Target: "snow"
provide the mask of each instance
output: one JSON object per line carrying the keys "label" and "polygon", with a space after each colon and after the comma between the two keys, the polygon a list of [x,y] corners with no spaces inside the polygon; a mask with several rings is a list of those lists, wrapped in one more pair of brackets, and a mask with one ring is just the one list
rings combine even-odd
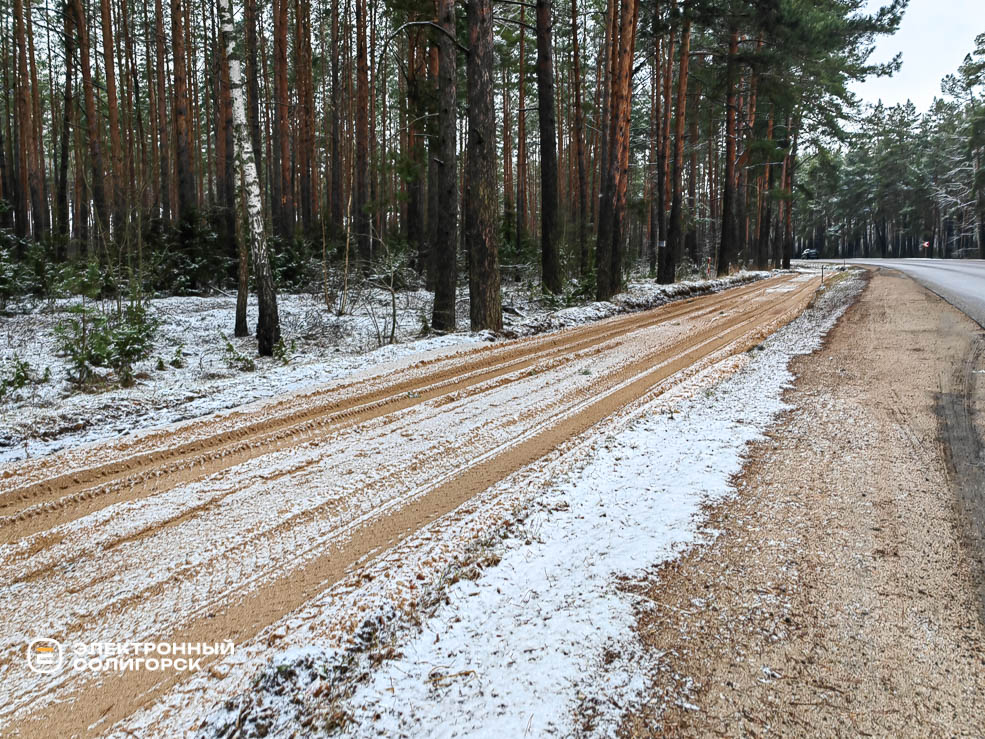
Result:
{"label": "snow", "polygon": [[[635,577],[700,541],[700,508],[731,493],[730,479],[741,470],[746,444],[759,438],[785,408],[781,390],[793,380],[787,366],[792,356],[814,350],[841,310],[835,309],[820,318],[812,311],[767,341],[757,357],[710,394],[647,405],[625,421],[623,428],[593,442],[590,461],[546,495],[529,527],[537,532],[536,541],[514,543],[500,563],[478,582],[457,583],[449,591],[450,604],[436,615],[416,638],[401,647],[404,657],[386,663],[352,698],[356,735],[503,736],[571,734],[576,709],[585,696],[603,696],[598,705],[627,706],[645,687],[633,631],[635,609],[646,606],[619,589],[619,577]],[[608,711],[609,723],[599,718],[599,734],[614,732],[618,712]],[[598,659],[607,652],[625,656],[603,669]],[[435,671],[450,678],[436,682]]]}
{"label": "snow", "polygon": [[[28,362],[37,378],[49,369],[51,380],[31,385],[0,399],[0,464],[50,453],[218,412],[282,394],[308,389],[362,373],[383,372],[391,362],[419,353],[440,354],[498,338],[487,332],[420,337],[423,320],[431,314],[432,295],[424,290],[409,290],[399,293],[394,346],[386,343],[390,295],[384,291],[367,288],[352,292],[349,311],[340,317],[327,309],[320,294],[283,294],[277,299],[286,346],[295,346],[288,363],[255,356],[255,337],[237,339],[230,334],[236,301],[233,296],[159,298],[150,300],[150,315],[161,323],[150,358],[136,365],[137,383],[128,389],[111,384],[99,392],[79,392],[66,381],[68,361],[59,355],[53,329],[77,300],[63,299],[20,307],[21,311],[0,318],[0,378],[8,375],[16,358]],[[625,312],[653,307],[688,295],[705,293],[768,276],[764,273],[748,272],[724,279],[663,286],[642,278],[631,281],[626,292],[609,301],[553,311],[529,283],[510,283],[504,287],[505,335],[518,336],[552,331]],[[226,357],[227,340],[240,353],[256,360],[257,371],[240,371]],[[467,324],[467,295],[458,296],[459,326]],[[251,295],[247,321],[252,328],[257,320],[256,301]],[[180,349],[185,365],[175,368],[170,362]]]}
{"label": "snow", "polygon": [[[633,633],[636,614],[648,605],[619,586],[716,534],[702,528],[702,507],[732,494],[731,479],[741,468],[747,444],[763,435],[785,409],[781,392],[793,379],[788,368],[791,357],[813,351],[861,286],[859,280],[846,280],[826,289],[816,306],[763,343],[758,350],[699,368],[683,380],[679,378],[530,467],[513,475],[363,567],[244,646],[221,667],[222,679],[203,674],[116,729],[114,733],[186,733],[206,715],[200,734],[221,736],[235,724],[275,737],[306,733],[313,721],[328,725],[345,714],[349,732],[363,736],[484,736],[567,735],[583,729],[584,716],[592,717],[591,734],[613,735],[620,716],[646,689],[646,675],[661,657],[644,651]],[[499,563],[448,585],[448,576],[478,546],[496,554]],[[381,665],[366,658],[365,624],[373,624],[373,645],[389,648]],[[444,573],[419,589],[421,571]],[[345,672],[353,683],[351,696],[339,687]],[[271,660],[270,644],[280,649]],[[404,600],[413,593],[410,612]]]}

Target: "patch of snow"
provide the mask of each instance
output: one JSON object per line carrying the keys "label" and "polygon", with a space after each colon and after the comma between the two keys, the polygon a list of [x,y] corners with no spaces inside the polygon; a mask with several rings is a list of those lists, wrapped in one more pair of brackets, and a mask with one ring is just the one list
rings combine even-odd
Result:
{"label": "patch of snow", "polygon": [[[532,527],[537,540],[515,541],[500,563],[477,582],[458,583],[449,590],[449,601],[414,639],[401,647],[404,657],[386,663],[352,698],[356,735],[569,735],[576,709],[586,696],[599,696],[598,734],[608,734],[619,714],[610,704],[625,707],[639,697],[645,666],[637,659],[617,659],[606,667],[603,654],[639,653],[634,644],[635,609],[645,606],[618,588],[619,577],[636,577],[698,542],[701,507],[731,493],[730,479],[741,470],[747,443],[759,439],[785,408],[781,392],[793,379],[787,365],[793,356],[813,351],[846,305],[828,299],[825,310],[811,310],[766,341],[754,360],[706,396],[677,401],[670,415],[645,407],[621,430],[597,442],[595,454],[570,484],[560,484],[548,494]],[[435,671],[450,677],[436,682]]]}
{"label": "patch of snow", "polygon": [[[80,392],[67,383],[68,360],[60,354],[54,329],[77,299],[62,299],[30,306],[0,319],[0,378],[9,375],[16,360],[26,361],[39,379],[48,369],[50,380],[31,384],[0,399],[0,465],[211,414],[279,395],[316,387],[356,374],[380,369],[387,363],[418,353],[436,353],[497,338],[492,332],[464,333],[418,338],[425,319],[430,316],[433,296],[423,289],[399,292],[394,344],[387,344],[390,294],[368,288],[354,297],[350,311],[340,317],[328,309],[318,294],[284,294],[277,297],[285,346],[294,348],[287,364],[273,358],[256,358],[255,337],[232,337],[235,297],[170,297],[149,300],[149,316],[160,323],[151,356],[135,365],[136,385],[126,388],[111,385],[101,392]],[[505,335],[530,335],[559,329],[631,311],[655,307],[675,299],[716,291],[764,277],[769,274],[749,272],[718,280],[658,285],[651,280],[635,280],[612,301],[552,311],[529,284],[505,284]],[[240,371],[227,354],[227,342],[239,353],[256,361],[256,371]],[[459,325],[467,324],[468,301],[465,293],[458,300]],[[248,305],[248,324],[255,327],[258,307],[252,295]],[[180,367],[171,364],[179,351],[183,360]],[[110,301],[102,309],[111,311]]]}

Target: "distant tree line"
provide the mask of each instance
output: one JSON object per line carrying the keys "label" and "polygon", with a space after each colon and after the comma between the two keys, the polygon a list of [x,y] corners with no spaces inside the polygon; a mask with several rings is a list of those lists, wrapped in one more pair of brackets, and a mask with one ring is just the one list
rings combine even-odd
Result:
{"label": "distant tree line", "polygon": [[816,249],[823,256],[985,258],[985,34],[981,34],[958,71],[942,80],[942,96],[935,99],[930,109],[921,115],[912,103],[890,107],[876,105],[853,132],[841,141],[818,145],[806,163],[796,196],[799,247]]}

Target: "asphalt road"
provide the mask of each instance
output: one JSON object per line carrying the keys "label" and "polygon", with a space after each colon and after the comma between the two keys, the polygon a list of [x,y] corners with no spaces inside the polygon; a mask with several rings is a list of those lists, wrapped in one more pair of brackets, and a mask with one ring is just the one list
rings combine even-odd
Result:
{"label": "asphalt road", "polygon": [[874,265],[898,270],[910,276],[966,314],[985,328],[985,260],[904,259],[879,260],[851,260],[853,264]]}

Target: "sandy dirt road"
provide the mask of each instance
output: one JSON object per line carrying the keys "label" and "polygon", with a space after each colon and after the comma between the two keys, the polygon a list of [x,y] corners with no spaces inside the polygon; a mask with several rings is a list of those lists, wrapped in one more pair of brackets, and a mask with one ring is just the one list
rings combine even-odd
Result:
{"label": "sandy dirt road", "polygon": [[[800,379],[786,397],[793,407],[785,422],[753,449],[736,498],[709,510],[708,528],[719,533],[713,544],[664,567],[656,578],[635,585],[654,606],[639,615],[639,635],[663,660],[651,678],[650,704],[625,718],[623,736],[760,736],[985,736],[985,626],[975,585],[979,549],[964,537],[966,479],[955,472],[948,432],[963,405],[982,402],[967,395],[967,379],[983,372],[980,329],[973,321],[904,275],[883,269],[874,272],[870,285],[829,336],[825,348],[814,357],[794,362]],[[952,452],[966,457],[971,447],[958,445]],[[966,443],[967,419],[957,433]]]}
{"label": "sandy dirt road", "polygon": [[799,313],[818,287],[816,277],[789,275],[548,336],[500,344],[405,366],[399,370],[110,443],[7,466],[0,471],[0,640],[0,733],[23,736],[95,735],[154,700],[185,677],[183,673],[140,672],[92,674],[64,669],[51,676],[29,672],[24,656],[27,640],[43,635],[67,644],[134,641],[243,642],[312,599],[357,566],[519,469],[696,363],[746,350]]}

